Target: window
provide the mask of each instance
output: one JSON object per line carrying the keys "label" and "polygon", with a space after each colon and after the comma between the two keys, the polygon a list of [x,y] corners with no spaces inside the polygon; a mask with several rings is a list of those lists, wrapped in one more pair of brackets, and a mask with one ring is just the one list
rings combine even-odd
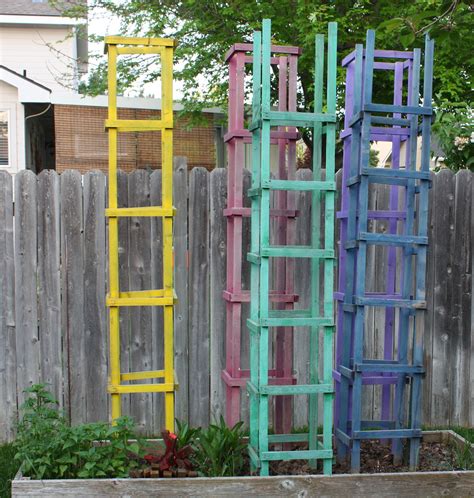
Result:
{"label": "window", "polygon": [[9,128],[8,111],[0,111],[0,166],[9,166]]}

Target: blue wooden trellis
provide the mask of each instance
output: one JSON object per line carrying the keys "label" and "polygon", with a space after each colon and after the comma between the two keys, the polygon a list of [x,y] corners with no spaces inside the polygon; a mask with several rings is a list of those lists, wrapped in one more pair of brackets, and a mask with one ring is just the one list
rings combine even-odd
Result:
{"label": "blue wooden trellis", "polygon": [[[336,374],[340,382],[336,408],[337,414],[336,440],[338,460],[344,460],[350,450],[352,472],[360,471],[360,442],[365,439],[392,439],[395,463],[402,459],[402,441],[406,439],[410,442],[410,466],[413,470],[417,464],[421,433],[420,399],[423,370],[423,334],[425,302],[425,276],[426,270],[429,173],[433,56],[433,41],[427,37],[425,44],[423,106],[419,100],[421,50],[416,48],[413,52],[375,51],[375,32],[368,30],[365,51],[362,45],[357,45],[354,54],[354,77],[352,115],[346,122],[350,130],[349,171],[345,176],[343,188],[348,190],[347,222],[347,237],[341,250],[345,253],[345,283],[342,303],[342,350],[338,358]],[[397,311],[398,329],[395,359],[365,358],[363,351],[366,312],[369,307],[390,308]],[[408,75],[409,95],[407,105],[372,103],[374,59],[402,59],[412,57]],[[368,212],[368,196],[370,183],[393,185],[403,190],[405,199],[404,212],[400,217],[401,233],[379,233],[369,230],[368,218],[375,215]],[[383,246],[398,249],[401,254],[399,290],[391,294],[372,292],[366,288],[367,245]],[[374,168],[369,166],[370,142],[375,127],[388,127],[387,136],[397,128],[406,138],[405,168]],[[382,420],[362,420],[362,387],[366,376],[383,379],[389,376],[393,379],[394,396],[391,413]],[[418,135],[421,128],[421,162],[417,169]],[[408,355],[411,340],[412,354]]]}

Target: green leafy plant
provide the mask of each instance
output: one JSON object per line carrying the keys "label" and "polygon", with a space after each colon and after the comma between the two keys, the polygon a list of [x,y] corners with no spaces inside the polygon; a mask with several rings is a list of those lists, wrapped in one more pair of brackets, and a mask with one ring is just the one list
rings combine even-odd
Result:
{"label": "green leafy plant", "polygon": [[467,103],[454,103],[444,102],[437,113],[436,120],[433,126],[433,132],[443,152],[444,157],[443,162],[445,166],[455,171],[462,169],[469,169],[474,172],[474,111]]}
{"label": "green leafy plant", "polygon": [[186,446],[190,446],[196,449],[197,444],[197,440],[199,439],[201,431],[201,427],[194,428],[190,426],[187,422],[176,419],[176,437],[177,435],[176,446],[178,450]]}
{"label": "green leafy plant", "polygon": [[15,459],[23,465],[23,475],[38,479],[128,477],[129,471],[138,465],[137,459],[142,453],[142,441],[136,439],[133,420],[126,417],[119,418],[114,426],[104,423],[90,423],[71,427],[64,416],[58,410],[58,403],[43,385],[35,385],[25,391],[29,395],[22,407],[22,417],[18,427]]}
{"label": "green leafy plant", "polygon": [[231,428],[227,426],[223,417],[221,416],[217,424],[212,424],[206,429],[200,431],[195,458],[196,458],[198,471],[202,474],[211,477],[241,475],[245,461],[244,457],[246,448],[243,438],[244,437],[243,422],[239,422]]}

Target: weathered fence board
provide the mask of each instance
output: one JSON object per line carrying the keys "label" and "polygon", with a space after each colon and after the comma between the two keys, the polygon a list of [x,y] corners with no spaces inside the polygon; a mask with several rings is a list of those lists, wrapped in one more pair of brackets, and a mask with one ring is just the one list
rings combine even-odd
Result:
{"label": "weathered fence board", "polygon": [[14,255],[13,214],[13,191],[12,176],[3,170],[0,174],[0,265],[2,269],[0,273],[0,439],[12,440],[14,433],[14,423],[17,407],[17,387],[15,329],[14,288]]}
{"label": "weathered fence board", "polygon": [[46,172],[38,178],[37,214],[38,226],[38,246],[37,250],[38,264],[37,278],[38,286],[38,323],[41,359],[41,380],[49,385],[54,396],[62,402],[63,374],[61,365],[56,359],[61,357],[61,319],[60,264],[60,215],[59,204],[60,200],[59,177],[53,172]]}
{"label": "weathered fence board", "polygon": [[208,423],[210,411],[209,403],[210,399],[210,386],[209,371],[210,365],[209,346],[209,247],[209,173],[203,168],[194,168],[190,175],[189,218],[189,329],[189,421],[194,425],[204,425]]}
{"label": "weathered fence board", "polygon": [[[106,178],[102,173],[91,172],[82,177],[78,172],[68,171],[60,175],[46,171],[37,176],[29,172],[20,173],[15,180],[15,214],[13,207],[11,176],[0,173],[0,327],[0,440],[12,439],[14,419],[23,388],[38,380],[49,382],[73,423],[109,418],[106,392],[108,352],[105,295],[107,284],[107,248],[105,216]],[[224,387],[220,377],[225,351],[223,299],[226,233],[222,209],[225,204],[225,170],[208,171],[198,168],[188,175],[185,158],[175,158],[174,203],[177,209],[174,227],[175,275],[178,303],[175,309],[175,352],[177,376],[180,386],[176,396],[177,418],[204,425],[222,412],[224,405]],[[473,173],[444,171],[433,175],[430,211],[430,240],[427,276],[426,377],[423,382],[423,411],[425,424],[447,424],[474,425],[474,368],[472,272],[473,216]],[[142,218],[122,218],[119,224],[121,289],[151,288],[162,281],[161,257],[157,249],[161,235],[161,222]],[[122,308],[120,313],[123,360],[122,371],[162,367],[160,310]],[[123,206],[159,204],[161,174],[142,171],[118,174],[119,204]],[[123,396],[124,414],[133,414],[145,434],[158,434],[163,422],[162,394]],[[308,193],[298,193],[297,244],[308,244],[310,218]],[[305,329],[295,333],[294,370],[299,380],[304,382],[308,372],[308,350],[303,346]],[[295,292],[299,295],[298,308],[307,306],[308,268],[304,258],[296,262]],[[371,280],[377,289],[386,283],[380,278],[383,250],[371,257]],[[379,327],[380,317],[372,316],[373,331],[366,346],[384,354]],[[307,424],[307,406],[305,396],[294,399],[295,425]],[[380,408],[380,392],[367,393],[367,410],[376,415]],[[388,197],[384,187],[377,187],[370,198],[373,205],[386,205]],[[242,345],[242,368],[248,367],[248,334],[244,331]],[[243,225],[243,253],[248,251],[248,218]],[[248,421],[247,396],[242,396],[241,418]],[[297,173],[299,179],[310,178],[311,172],[303,169]],[[248,312],[247,303],[242,312],[243,331]],[[247,288],[249,277],[244,267],[243,286]],[[378,230],[386,230],[386,223],[377,220]],[[244,193],[248,187],[250,176],[246,171]]]}
{"label": "weathered fence board", "polygon": [[[151,222],[150,218],[131,217],[129,227],[129,247],[130,287],[131,291],[151,289]],[[152,370],[152,315],[150,307],[132,307],[130,311],[130,371],[134,372]],[[130,207],[150,206],[150,174],[144,170],[135,170],[129,176],[128,190]],[[136,393],[131,398],[131,404],[130,413],[136,422],[138,427],[143,430],[147,428],[153,430],[152,393]],[[135,381],[131,383],[139,383],[142,381]]]}
{"label": "weathered fence board", "polygon": [[434,266],[434,292],[432,312],[434,316],[432,324],[433,342],[432,362],[433,366],[431,393],[432,419],[435,424],[447,423],[450,419],[450,371],[452,367],[447,360],[450,352],[450,337],[455,331],[450,327],[449,290],[452,286],[452,254],[454,250],[454,174],[448,170],[444,170],[439,173],[433,186],[432,195],[434,199]]}
{"label": "weathered fence board", "polygon": [[15,308],[16,322],[17,381],[19,405],[23,402],[25,389],[40,381],[41,377],[40,360],[40,346],[38,332],[37,287],[37,177],[32,171],[22,171],[16,176],[15,193],[15,294],[17,304]]}
{"label": "weathered fence board", "polygon": [[[86,412],[87,421],[94,422],[108,419],[107,370],[108,357],[106,317],[104,313],[106,287],[105,282],[106,254],[105,219],[104,215],[105,203],[105,176],[100,170],[86,173],[83,184],[84,212],[84,312],[85,354]],[[93,356],[89,353],[94,350]]]}
{"label": "weathered fence board", "polygon": [[[72,423],[78,423],[86,420],[86,386],[83,380],[85,361],[85,338],[83,326],[84,293],[83,282],[84,260],[82,176],[76,171],[66,171],[61,176],[61,254],[62,318],[64,381],[64,404],[67,413]],[[16,299],[18,306],[22,301]]]}
{"label": "weathered fence board", "polygon": [[226,305],[222,297],[222,291],[225,287],[226,281],[226,221],[223,211],[227,205],[227,171],[223,169],[216,169],[210,173],[210,269],[210,303],[212,303],[210,310],[210,418],[216,420],[225,413],[225,387],[220,375],[225,366],[225,344],[224,337],[225,333]]}
{"label": "weathered fence board", "polygon": [[188,344],[188,281],[188,169],[185,157],[175,157],[174,161],[173,192],[174,204],[176,208],[176,214],[174,219],[173,234],[175,270],[174,281],[178,300],[174,307],[174,330],[175,352],[175,369],[180,390],[175,399],[175,414],[179,420],[188,420]]}

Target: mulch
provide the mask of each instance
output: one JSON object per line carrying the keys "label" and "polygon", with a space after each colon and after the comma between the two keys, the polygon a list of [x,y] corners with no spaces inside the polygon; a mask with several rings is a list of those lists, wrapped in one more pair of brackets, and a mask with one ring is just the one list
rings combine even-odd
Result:
{"label": "mulch", "polygon": [[[408,464],[395,465],[393,461],[393,456],[388,445],[382,444],[377,440],[362,441],[361,446],[361,473],[383,473],[406,472],[410,471]],[[420,448],[419,463],[417,470],[421,472],[432,471],[444,471],[459,470],[456,466],[456,457],[454,449],[450,446],[442,443],[422,443]],[[317,470],[311,469],[308,465],[307,461],[299,460],[290,461],[272,462],[270,467],[271,475],[294,475],[315,474],[322,473],[322,465],[320,461]],[[350,467],[349,463],[335,463],[333,467],[333,474],[339,474],[350,473]]]}

